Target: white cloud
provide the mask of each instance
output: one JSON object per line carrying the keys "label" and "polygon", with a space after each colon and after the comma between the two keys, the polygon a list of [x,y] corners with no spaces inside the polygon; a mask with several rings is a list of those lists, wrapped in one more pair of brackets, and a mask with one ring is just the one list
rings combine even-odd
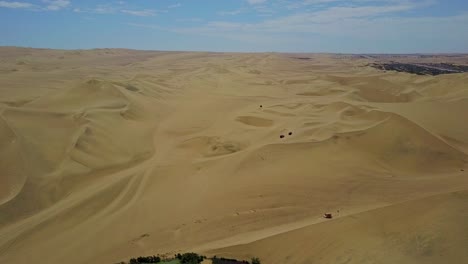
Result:
{"label": "white cloud", "polygon": [[126,23],[126,25],[130,25],[131,26],[144,28],[160,30],[166,30],[168,29],[157,25],[142,24],[136,23]]}
{"label": "white cloud", "polygon": [[217,13],[220,15],[224,15],[222,16],[229,15],[237,15],[242,13],[246,11],[247,10],[240,8],[242,9],[238,9],[230,11],[221,11]]}
{"label": "white cloud", "polygon": [[87,11],[82,11],[85,12],[100,14],[111,14],[116,12],[117,11],[114,7],[106,5],[98,5],[97,7],[90,9],[85,10]]}
{"label": "white cloud", "polygon": [[175,4],[168,6],[169,9],[181,7],[182,5],[180,3],[176,3],[178,4]]}
{"label": "white cloud", "polygon": [[[464,30],[468,24],[468,14],[456,15],[441,17],[431,16],[421,17],[387,16],[365,17],[361,14],[354,17],[348,14],[341,18],[325,18],[326,11],[316,19],[309,15],[297,16],[275,20],[275,19],[255,24],[230,23],[208,23],[205,27],[179,29],[191,34],[193,30],[199,34],[235,40],[244,43],[252,42],[263,48],[271,46],[272,38],[276,44],[286,40],[291,40],[289,44],[281,47],[301,47],[305,50],[355,52],[392,52],[396,53],[415,52],[450,52],[465,50],[468,44],[468,31]],[[434,36],[437,36],[437,41],[434,41]]]}
{"label": "white cloud", "polygon": [[54,11],[62,9],[68,7],[71,3],[71,1],[67,0],[42,0],[43,5],[36,5],[31,3],[25,2],[0,1],[0,7],[11,8],[17,8],[30,9],[38,11]]}
{"label": "white cloud", "polygon": [[22,2],[16,2],[4,1],[0,1],[0,7],[9,8],[30,8],[34,7],[34,5],[30,3]]}
{"label": "white cloud", "polygon": [[[227,40],[238,47],[254,47],[259,50],[311,51],[372,52],[393,52],[397,53],[414,52],[444,52],[465,51],[468,46],[468,12],[443,16],[417,15],[419,10],[430,4],[432,0],[355,0],[348,1],[339,0],[305,0],[301,2],[314,5],[309,8],[302,8],[298,11],[289,11],[280,17],[280,12],[275,13],[273,17],[255,22],[234,22],[230,19],[167,27],[139,24],[130,24],[134,26],[187,35],[205,36]],[[248,12],[254,10],[261,14],[256,8],[263,7],[275,10],[283,8],[296,0],[279,0],[244,8],[243,11]],[[217,14],[237,14],[239,10]],[[325,2],[336,2],[340,4],[326,5]]]}
{"label": "white cloud", "polygon": [[93,8],[74,8],[73,11],[79,13],[84,13],[107,14],[115,14],[119,13],[126,14],[134,16],[148,17],[157,15],[159,13],[163,13],[168,12],[167,10],[163,10],[143,9],[139,10],[135,9],[124,9],[123,7],[110,5],[109,4],[105,4],[103,5],[99,5]]}
{"label": "white cloud", "polygon": [[[346,18],[341,20],[329,21],[325,23],[301,23],[291,18],[287,24],[273,20],[256,24],[249,24],[226,22],[212,22],[200,27],[171,28],[172,31],[182,34],[193,34],[228,39],[242,43],[250,43],[260,50],[267,50],[271,47],[280,47],[285,50],[292,50],[336,52],[336,51],[356,53],[363,52],[392,52],[396,53],[415,52],[446,52],[460,50],[465,50],[468,43],[468,31],[459,25],[468,25],[468,14],[454,16],[440,17],[378,17],[374,19],[360,18]],[[434,41],[434,35],[438,36],[438,41]]]}
{"label": "white cloud", "polygon": [[248,3],[252,5],[261,4],[266,2],[268,0],[247,0]]}
{"label": "white cloud", "polygon": [[244,13],[255,12],[262,16],[266,15],[270,15],[277,12],[274,9],[266,5],[254,5],[251,7],[247,7],[249,8],[244,7],[233,10],[227,11],[220,11],[216,14],[224,16],[228,15],[232,16]]}
{"label": "white cloud", "polygon": [[180,19],[176,19],[177,22],[200,22],[204,20],[200,18],[182,18]]}
{"label": "white cloud", "polygon": [[270,7],[263,5],[257,5],[252,8],[258,13],[262,15],[268,14],[270,15],[274,13],[276,13],[274,9]]}
{"label": "white cloud", "polygon": [[414,4],[418,3],[420,5],[431,3],[432,4],[437,0],[304,0],[300,1],[290,0],[283,0],[281,3],[285,8],[290,9],[296,9],[312,7],[322,7],[328,4],[333,4],[336,6],[348,6],[348,7],[352,6],[356,7],[357,6],[361,6],[367,4],[389,5]]}
{"label": "white cloud", "polygon": [[319,11],[298,13],[286,16],[269,19],[256,23],[237,23],[218,21],[211,22],[198,30],[211,32],[216,31],[224,32],[233,30],[258,32],[267,33],[308,32],[314,32],[319,28],[326,24],[333,24],[342,23],[345,27],[347,22],[353,22],[359,19],[366,21],[377,18],[381,19],[390,14],[396,14],[414,9],[415,6],[407,4],[401,4],[403,5],[381,6],[340,7],[333,7]]}
{"label": "white cloud", "polygon": [[156,11],[154,10],[146,9],[144,10],[121,10],[122,13],[124,13],[136,16],[154,16],[156,15]]}
{"label": "white cloud", "polygon": [[48,10],[54,11],[62,9],[67,7],[70,5],[71,1],[67,0],[42,0],[46,5],[45,9],[46,8]]}

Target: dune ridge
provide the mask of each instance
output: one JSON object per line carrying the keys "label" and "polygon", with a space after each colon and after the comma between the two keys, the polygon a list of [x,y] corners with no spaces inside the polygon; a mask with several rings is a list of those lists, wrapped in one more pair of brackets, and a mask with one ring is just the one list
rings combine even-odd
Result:
{"label": "dune ridge", "polygon": [[[463,114],[468,111],[467,73],[431,76],[377,70],[369,65],[378,59],[329,54],[301,54],[306,60],[291,54],[267,53],[249,54],[141,51],[112,49],[70,51],[0,47],[0,241],[0,263],[116,263],[139,255],[168,254],[192,250],[202,253],[245,258],[258,256],[267,263],[447,263],[468,260],[465,218],[468,183],[468,123],[463,121]],[[324,212],[333,212],[333,220],[322,218]]]}
{"label": "dune ridge", "polygon": [[[380,208],[344,217],[336,221],[324,222],[303,227],[249,243],[215,250],[209,253],[216,255],[224,255],[248,258],[253,256],[252,251],[256,251],[258,256],[270,263],[300,263],[306,261],[315,261],[323,263],[444,263],[447,259],[447,255],[463,261],[467,256],[467,252],[456,245],[466,243],[466,225],[462,222],[466,215],[467,190],[456,192],[442,194]],[[357,236],[361,237],[359,247],[353,239]],[[461,227],[456,232],[451,226]],[[303,243],[293,243],[296,241],[303,241]]]}

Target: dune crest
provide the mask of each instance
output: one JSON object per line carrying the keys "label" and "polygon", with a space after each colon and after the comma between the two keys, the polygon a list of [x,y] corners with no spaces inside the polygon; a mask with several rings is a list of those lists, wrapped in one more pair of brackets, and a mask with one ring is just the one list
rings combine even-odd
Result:
{"label": "dune crest", "polygon": [[[463,119],[468,110],[467,73],[428,76],[381,70],[373,65],[387,58],[376,56],[320,54],[165,52],[112,49],[70,51],[0,47],[0,252],[0,263],[116,263],[137,256],[191,251],[247,259],[257,255],[266,263],[455,263],[466,260],[466,212],[468,181],[468,123]],[[468,62],[465,55],[449,56],[437,55],[439,60]],[[400,57],[406,60],[424,60],[416,57]],[[324,213],[333,214],[332,220],[323,218]]]}

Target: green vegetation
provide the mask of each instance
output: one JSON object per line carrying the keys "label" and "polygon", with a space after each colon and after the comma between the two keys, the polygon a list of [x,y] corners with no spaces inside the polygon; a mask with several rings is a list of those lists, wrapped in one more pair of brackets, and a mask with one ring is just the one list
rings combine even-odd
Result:
{"label": "green vegetation", "polygon": [[[151,257],[140,257],[136,258],[132,258],[129,263],[130,264],[148,264],[152,263],[163,264],[181,264],[180,260],[178,259],[161,259],[157,262],[153,262],[157,260],[158,259],[147,259]],[[126,262],[122,262],[119,264],[127,264]]]}
{"label": "green vegetation", "polygon": [[149,263],[159,263],[161,262],[161,258],[158,256],[150,256],[146,257],[143,257],[133,258],[130,260],[130,264]]}
{"label": "green vegetation", "polygon": [[261,264],[260,260],[258,260],[260,259],[255,257],[251,259],[252,264]]}
{"label": "green vegetation", "polygon": [[249,264],[249,262],[247,261],[242,261],[235,259],[221,258],[223,257],[219,258],[218,259],[215,255],[212,259],[212,264]]}
{"label": "green vegetation", "polygon": [[180,260],[181,264],[197,264],[201,263],[205,258],[206,260],[206,256],[202,256],[195,253],[185,253],[183,254],[178,254],[177,253],[176,258]]}
{"label": "green vegetation", "polygon": [[176,259],[172,259],[174,260],[166,260],[162,262],[158,262],[161,264],[180,264],[180,260]]}
{"label": "green vegetation", "polygon": [[177,259],[173,259],[171,260],[165,260],[158,263],[160,264],[180,264],[180,261]]}
{"label": "green vegetation", "polygon": [[[199,264],[204,261],[208,257],[201,255],[195,253],[191,252],[192,253],[177,254],[172,258],[162,258],[158,255],[159,256],[152,256],[132,258],[128,264],[148,264],[152,263],[163,264]],[[219,258],[215,256],[211,259],[213,264],[250,264],[249,261],[224,258]],[[252,258],[251,264],[261,264],[259,258]],[[122,264],[126,264],[123,261]]]}

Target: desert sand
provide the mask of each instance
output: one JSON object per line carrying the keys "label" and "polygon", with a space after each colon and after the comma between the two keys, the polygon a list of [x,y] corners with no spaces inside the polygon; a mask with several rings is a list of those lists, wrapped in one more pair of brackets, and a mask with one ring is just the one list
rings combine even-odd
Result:
{"label": "desert sand", "polygon": [[[265,263],[468,263],[468,73],[425,76],[376,69],[370,66],[378,57],[326,54],[162,52],[107,49],[74,51],[0,47],[0,263],[116,263],[136,256],[193,251],[201,253],[247,259],[256,255]],[[449,56],[437,55],[436,62],[468,63],[468,55]],[[325,212],[333,213],[333,219],[322,218]],[[429,60],[415,56],[404,60]]]}

